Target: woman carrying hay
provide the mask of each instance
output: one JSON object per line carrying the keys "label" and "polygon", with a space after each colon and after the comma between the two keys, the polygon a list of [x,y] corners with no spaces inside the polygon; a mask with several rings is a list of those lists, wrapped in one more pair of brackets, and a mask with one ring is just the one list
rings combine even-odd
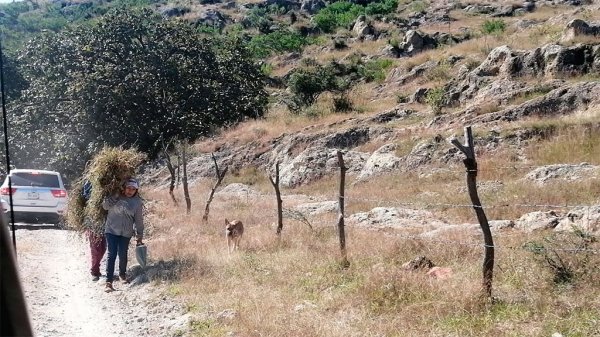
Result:
{"label": "woman carrying hay", "polygon": [[142,245],[143,234],[144,228],[142,206],[142,200],[138,194],[139,185],[136,179],[130,178],[122,185],[121,193],[104,198],[102,205],[103,209],[107,211],[105,226],[105,233],[108,250],[108,255],[106,269],[107,280],[105,291],[110,292],[115,291],[112,284],[114,277],[115,262],[118,255],[119,258],[119,278],[125,283],[129,282],[126,275],[128,247],[131,238],[135,233],[137,240],[137,245]]}

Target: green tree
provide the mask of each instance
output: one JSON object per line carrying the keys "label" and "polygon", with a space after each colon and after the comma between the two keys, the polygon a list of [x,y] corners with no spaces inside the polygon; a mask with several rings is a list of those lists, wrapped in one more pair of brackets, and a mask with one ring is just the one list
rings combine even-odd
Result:
{"label": "green tree", "polygon": [[[64,170],[77,170],[88,156],[105,144],[134,146],[154,157],[160,150],[159,139],[193,140],[208,134],[216,127],[262,116],[266,110],[267,97],[261,72],[240,40],[233,38],[225,42],[220,39],[208,37],[182,22],[165,20],[150,10],[117,10],[106,15],[95,26],[83,27],[57,34],[46,34],[29,42],[21,56],[26,77],[30,84],[17,108],[15,144],[21,144],[22,161],[41,161],[48,166]],[[35,147],[45,149],[38,157],[32,157]]]}

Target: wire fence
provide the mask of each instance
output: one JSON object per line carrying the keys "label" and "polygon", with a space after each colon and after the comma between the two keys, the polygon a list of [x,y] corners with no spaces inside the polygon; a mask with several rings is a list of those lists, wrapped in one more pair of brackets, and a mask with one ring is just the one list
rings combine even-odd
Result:
{"label": "wire fence", "polygon": [[[585,219],[578,219],[585,222],[588,227],[591,221],[600,222],[600,213],[597,219],[591,219],[591,211],[593,207],[600,207],[600,205],[588,204],[581,204],[531,203],[500,203],[485,205],[476,205],[469,203],[423,202],[411,202],[404,200],[387,198],[384,200],[352,195],[352,191],[347,191],[345,196],[335,195],[325,195],[321,200],[333,201],[344,200],[346,209],[350,203],[368,203],[380,206],[404,207],[416,210],[447,209],[481,209],[485,210],[509,208],[521,208],[541,210],[572,210],[584,208]],[[527,247],[495,244],[491,247],[481,243],[460,241],[417,235],[408,235],[396,233],[385,233],[394,237],[406,240],[425,241],[434,243],[486,248],[492,247],[498,250],[523,250],[532,251]],[[313,227],[310,220],[311,215],[304,213],[299,209],[285,208],[283,217],[307,224],[312,229]],[[514,171],[539,169],[541,166],[527,165],[509,165],[503,166],[478,168],[477,172],[494,171],[504,171],[509,170]],[[555,252],[600,254],[600,250],[577,247],[563,247],[559,248],[550,248]],[[429,170],[433,174],[440,172],[465,175],[465,169],[458,166],[449,168],[436,168]],[[495,231],[494,236],[505,238],[512,235],[523,237],[522,233],[511,234]],[[255,192],[248,191],[247,200],[256,198]],[[261,193],[262,197],[275,197],[276,193]],[[292,198],[296,195],[288,195],[282,194],[282,198]],[[551,166],[579,166],[566,164],[556,164]]]}
{"label": "wire fence", "polygon": [[[463,208],[484,209],[515,208],[546,209],[546,210],[559,209],[571,210],[584,208],[586,217],[582,220],[589,226],[590,221],[600,222],[600,213],[598,219],[592,220],[590,215],[592,207],[600,207],[600,205],[582,204],[574,204],[518,203],[503,203],[488,205],[476,205],[467,203],[413,202],[409,202],[397,199],[389,199],[385,200],[361,197],[357,197],[346,194],[345,196],[333,195],[326,196],[325,199],[330,200],[338,200],[342,199],[345,203],[371,203],[377,205],[385,205],[393,207],[409,207],[414,210],[421,210]],[[477,248],[478,247],[484,248],[491,247],[497,250],[516,250],[532,252],[532,248],[521,246],[515,246],[496,244],[489,246],[482,243],[461,241],[446,239],[435,237],[429,237],[425,235],[410,235],[395,233],[385,233],[404,240],[409,240],[423,242],[423,241],[440,244],[465,246]],[[600,254],[600,249],[593,249],[578,247],[554,247],[550,248],[542,248],[549,251],[576,254]],[[310,224],[309,216],[297,210],[286,209],[286,218],[300,221],[304,223]],[[522,237],[523,233],[514,233],[512,234],[495,232],[496,238],[505,238],[512,235]],[[501,167],[498,169],[515,169],[532,168],[535,166],[529,166],[515,167],[512,166],[508,167]]]}

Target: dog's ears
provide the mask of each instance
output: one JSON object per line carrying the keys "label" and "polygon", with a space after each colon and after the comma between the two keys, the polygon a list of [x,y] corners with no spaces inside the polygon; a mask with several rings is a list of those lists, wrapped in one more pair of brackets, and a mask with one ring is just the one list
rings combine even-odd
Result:
{"label": "dog's ears", "polygon": [[230,223],[229,222],[227,218],[225,218],[225,223],[226,225]]}

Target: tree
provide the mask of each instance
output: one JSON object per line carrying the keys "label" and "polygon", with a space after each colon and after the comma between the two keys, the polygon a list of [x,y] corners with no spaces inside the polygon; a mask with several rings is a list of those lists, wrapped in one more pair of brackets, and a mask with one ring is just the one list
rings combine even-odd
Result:
{"label": "tree", "polygon": [[44,143],[52,144],[52,148],[44,147],[48,158],[54,168],[81,167],[80,157],[85,158],[105,144],[135,146],[153,158],[162,151],[160,139],[189,141],[208,134],[217,127],[262,116],[266,109],[267,97],[261,72],[240,40],[232,38],[225,43],[221,39],[205,37],[183,22],[166,20],[150,10],[117,10],[106,15],[95,25],[82,27],[56,34],[46,34],[30,41],[21,54],[23,69],[30,86],[22,97],[15,122],[19,131],[15,137],[25,141],[23,147],[30,149]]}

